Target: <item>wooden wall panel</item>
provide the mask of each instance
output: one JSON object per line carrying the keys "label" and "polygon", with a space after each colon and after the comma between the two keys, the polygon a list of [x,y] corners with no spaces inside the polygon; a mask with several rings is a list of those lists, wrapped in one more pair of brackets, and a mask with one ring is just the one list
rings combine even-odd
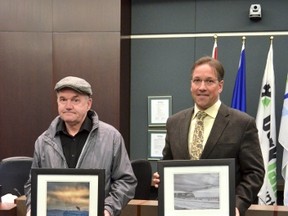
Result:
{"label": "wooden wall panel", "polygon": [[0,0],[0,31],[52,31],[52,0]]}
{"label": "wooden wall panel", "polygon": [[101,31],[105,32],[110,31],[120,31],[120,0],[80,0],[53,0],[53,27],[54,31]]}
{"label": "wooden wall panel", "polygon": [[5,32],[0,32],[0,101],[1,105],[0,114],[0,135],[1,139],[0,148],[0,158],[16,155],[32,155],[32,152],[35,140],[43,131],[52,117],[51,108],[51,83],[52,62],[51,60],[52,52],[51,48],[52,42],[51,34],[45,33]]}
{"label": "wooden wall panel", "polygon": [[[121,3],[121,35],[131,35],[131,0],[122,0]],[[129,47],[125,47],[127,48],[131,49]]]}
{"label": "wooden wall panel", "polygon": [[121,70],[120,77],[120,97],[119,95],[120,103],[120,128],[119,128],[125,141],[126,145],[127,151],[130,152],[130,84],[131,80],[130,73],[130,40],[126,40],[125,39],[121,40],[121,52],[120,65]]}
{"label": "wooden wall panel", "polygon": [[131,81],[130,70],[131,64],[130,66],[131,52],[131,40],[124,37],[131,34],[131,0],[122,0],[121,3],[121,45],[120,49],[121,53],[120,58],[120,130],[125,140],[127,150],[130,154],[130,95],[130,87]]}
{"label": "wooden wall panel", "polygon": [[[35,140],[49,125],[51,121],[57,114],[56,95],[53,89],[57,81],[67,75],[75,75],[87,79],[93,87],[93,107],[99,115],[100,120],[110,123],[122,133],[129,153],[130,99],[129,89],[130,81],[130,44],[128,40],[120,48],[121,40],[121,28],[128,32],[130,25],[130,20],[121,21],[121,19],[130,19],[129,0],[125,0],[125,11],[129,13],[121,16],[121,1],[115,0],[0,0],[0,101],[1,105],[0,116],[0,159],[7,157],[19,155],[32,156]],[[124,55],[125,63],[120,63],[120,55]],[[129,26],[123,27],[123,23]],[[122,47],[125,51],[121,52]]]}
{"label": "wooden wall panel", "polygon": [[101,32],[93,33],[80,33],[53,33],[53,62],[54,80],[55,82],[68,75],[80,76],[89,81],[93,89],[93,109],[95,109],[98,114],[100,119],[109,123],[119,129],[119,112],[120,106],[119,102],[120,86],[120,54],[119,33],[105,33]]}

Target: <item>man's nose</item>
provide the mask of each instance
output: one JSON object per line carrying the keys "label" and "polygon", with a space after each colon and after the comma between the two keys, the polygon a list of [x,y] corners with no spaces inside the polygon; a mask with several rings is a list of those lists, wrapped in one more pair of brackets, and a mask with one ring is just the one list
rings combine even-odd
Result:
{"label": "man's nose", "polygon": [[206,89],[206,85],[205,80],[202,80],[200,84],[199,89]]}
{"label": "man's nose", "polygon": [[67,108],[71,108],[73,105],[71,100],[67,100],[65,106]]}

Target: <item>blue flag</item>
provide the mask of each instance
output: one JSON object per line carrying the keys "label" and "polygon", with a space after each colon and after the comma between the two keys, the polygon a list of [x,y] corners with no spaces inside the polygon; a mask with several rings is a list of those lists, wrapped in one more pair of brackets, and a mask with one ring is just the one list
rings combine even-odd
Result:
{"label": "blue flag", "polygon": [[246,112],[246,68],[245,49],[245,44],[243,40],[243,43],[240,57],[238,71],[237,76],[235,82],[232,99],[231,107],[237,109],[241,111]]}
{"label": "blue flag", "polygon": [[287,134],[288,128],[288,75],[287,73],[286,85],[286,89],[285,89],[283,106],[282,111],[282,115],[279,130],[279,134],[278,138],[279,142],[283,147],[282,167],[282,175],[285,181],[284,188],[284,198],[283,202],[285,206],[288,206],[288,138]]}

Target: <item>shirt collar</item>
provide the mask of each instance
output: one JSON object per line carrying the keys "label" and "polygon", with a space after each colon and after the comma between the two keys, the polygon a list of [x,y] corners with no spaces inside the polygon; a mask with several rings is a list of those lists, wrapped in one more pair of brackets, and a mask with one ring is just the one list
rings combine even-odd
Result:
{"label": "shirt collar", "polygon": [[[220,99],[219,101],[218,99],[216,103],[215,103],[210,107],[203,111],[206,112],[208,115],[209,116],[213,118],[216,118],[216,116],[220,107],[221,103]],[[195,111],[193,115],[193,120],[196,116],[196,115],[200,110],[197,106],[196,104],[194,109]]]}
{"label": "shirt collar", "polygon": [[[87,115],[83,123],[82,124],[80,129],[79,132],[86,130],[86,131],[90,132],[92,128],[92,121],[89,116],[90,115]],[[56,127],[56,131],[55,135],[59,134],[61,132],[67,134],[66,126],[64,121],[60,118],[59,117],[59,121]]]}

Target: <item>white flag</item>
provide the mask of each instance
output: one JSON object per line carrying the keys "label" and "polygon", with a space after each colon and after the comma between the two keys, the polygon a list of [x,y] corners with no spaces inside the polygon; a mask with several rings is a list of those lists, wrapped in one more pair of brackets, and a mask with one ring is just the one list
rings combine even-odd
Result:
{"label": "white flag", "polygon": [[276,160],[276,135],[275,112],[275,90],[274,77],[273,54],[273,50],[272,39],[267,58],[266,65],[262,82],[260,97],[256,119],[257,128],[258,128],[259,139],[263,156],[264,163],[266,172],[263,185],[258,195],[259,199],[259,204],[270,205],[277,205],[277,183]]}
{"label": "white flag", "polygon": [[282,169],[282,175],[285,181],[284,190],[284,202],[283,202],[285,206],[288,206],[288,134],[287,136],[288,128],[288,75],[287,73],[286,85],[286,89],[285,89],[283,106],[282,110],[282,114],[279,131],[279,138],[278,136],[279,143],[283,146],[283,150]]}

